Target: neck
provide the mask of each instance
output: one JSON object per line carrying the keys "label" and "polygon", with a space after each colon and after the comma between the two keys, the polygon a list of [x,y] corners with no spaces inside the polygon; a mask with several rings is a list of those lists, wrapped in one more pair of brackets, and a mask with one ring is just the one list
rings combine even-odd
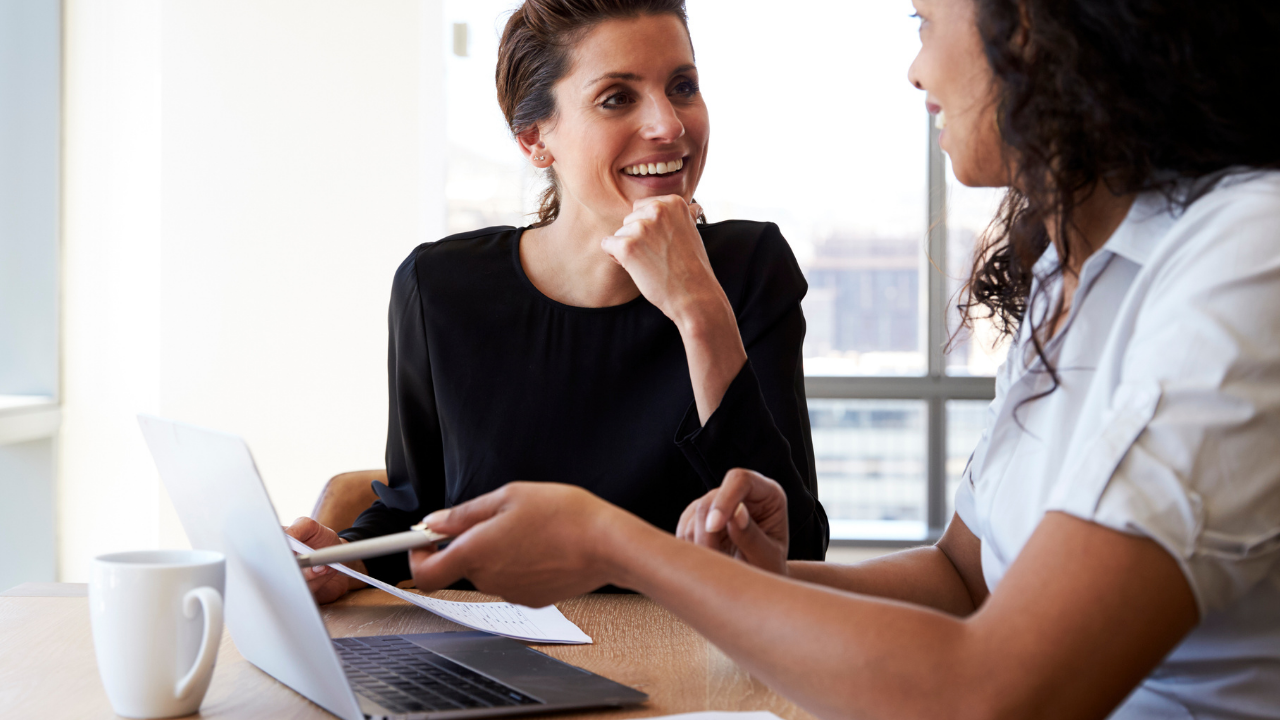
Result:
{"label": "neck", "polygon": [[1078,276],[1086,260],[1106,243],[1125,218],[1135,199],[1135,194],[1115,195],[1100,183],[1091,193],[1075,207],[1065,240],[1069,252],[1065,252],[1056,217],[1046,223],[1049,236],[1060,256],[1066,255],[1069,261],[1065,269],[1070,274]]}
{"label": "neck", "polygon": [[639,294],[639,290],[625,270],[603,251],[600,244],[602,239],[611,235],[621,226],[621,219],[603,218],[574,203],[565,203],[558,218],[547,226],[526,231],[520,246],[520,258],[526,274],[540,292],[556,301],[577,307],[605,307],[623,304],[632,300]]}
{"label": "neck", "polygon": [[[1056,335],[1063,327],[1073,303],[1083,265],[1090,256],[1103,246],[1123,221],[1134,201],[1135,195],[1114,195],[1100,183],[1091,194],[1078,204],[1074,210],[1065,241],[1069,250],[1062,278],[1062,294],[1052,319],[1045,327],[1047,338]],[[1061,258],[1064,254],[1063,239],[1060,235],[1057,219],[1053,218],[1045,224],[1051,239]]]}

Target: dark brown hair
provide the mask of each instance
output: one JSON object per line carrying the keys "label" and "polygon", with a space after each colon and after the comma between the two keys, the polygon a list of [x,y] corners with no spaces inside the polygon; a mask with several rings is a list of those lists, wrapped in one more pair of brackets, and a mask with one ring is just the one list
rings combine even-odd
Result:
{"label": "dark brown hair", "polygon": [[[1057,237],[1070,238],[1076,209],[1093,192],[1132,193],[1150,191],[1162,193],[1172,211],[1180,212],[1204,194],[1225,174],[1251,169],[1280,167],[1280,140],[1268,105],[1272,99],[1257,75],[1280,66],[1280,3],[1269,0],[976,0],[978,29],[996,82],[998,130],[1016,174],[996,219],[981,239],[959,309],[970,328],[976,309],[985,310],[1003,334],[1012,336],[1028,316],[1050,328],[1061,308],[1030,312],[1032,304],[1048,299],[1042,291],[1032,298],[1033,265],[1051,243],[1045,222],[1054,222]],[[1039,329],[1034,323],[1029,332],[1033,348],[1057,383],[1057,373],[1044,355]],[[1071,243],[1063,242],[1057,268],[1043,282],[1062,273],[1070,261]]]}
{"label": "dark brown hair", "polygon": [[[527,0],[508,18],[500,41],[496,73],[497,98],[511,132],[518,135],[543,121],[554,118],[556,112],[554,85],[570,71],[570,54],[574,44],[598,24],[607,20],[666,14],[678,18],[687,31],[687,17],[684,0]],[[541,196],[536,227],[550,223],[558,216],[560,205],[556,174],[548,167],[546,174],[549,184]]]}

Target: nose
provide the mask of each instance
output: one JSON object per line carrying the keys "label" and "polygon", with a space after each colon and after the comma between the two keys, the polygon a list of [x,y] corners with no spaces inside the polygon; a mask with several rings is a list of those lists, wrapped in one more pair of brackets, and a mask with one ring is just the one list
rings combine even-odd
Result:
{"label": "nose", "polygon": [[919,79],[917,68],[917,66],[920,62],[920,54],[919,51],[908,68],[907,78],[910,84],[919,90],[925,89]]}
{"label": "nose", "polygon": [[652,99],[646,111],[643,127],[641,133],[645,139],[660,142],[671,142],[683,136],[686,130],[669,98],[665,94]]}

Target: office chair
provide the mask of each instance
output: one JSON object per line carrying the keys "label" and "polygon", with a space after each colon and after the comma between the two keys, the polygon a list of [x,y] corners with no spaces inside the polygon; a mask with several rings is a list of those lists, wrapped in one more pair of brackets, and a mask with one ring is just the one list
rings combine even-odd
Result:
{"label": "office chair", "polygon": [[351,527],[355,519],[378,498],[371,485],[375,481],[385,485],[388,481],[386,470],[367,470],[342,473],[333,477],[326,483],[319,496],[310,517],[337,532]]}

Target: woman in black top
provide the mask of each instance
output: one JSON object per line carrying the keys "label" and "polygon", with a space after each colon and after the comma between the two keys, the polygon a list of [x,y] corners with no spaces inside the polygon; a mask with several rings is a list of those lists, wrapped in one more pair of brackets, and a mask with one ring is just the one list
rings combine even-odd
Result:
{"label": "woman in black top", "polygon": [[[396,272],[390,310],[388,486],[373,484],[380,497],[340,538],[349,541],[403,531],[432,511],[458,504],[518,479],[574,483],[668,531],[675,531],[683,510],[738,466],[778,479],[787,495],[793,559],[822,559],[829,532],[817,492],[801,362],[805,281],[785,240],[773,224],[738,221],[695,225],[701,211],[691,200],[707,155],[708,124],[680,0],[591,0],[596,15],[583,16],[581,0],[527,0],[506,25],[498,62],[499,98],[522,152],[551,179],[538,222],[529,228],[497,227],[465,233],[417,247]],[[391,583],[410,578],[406,553],[366,561],[367,572]],[[327,601],[347,590],[345,577],[323,569],[307,578],[320,601]],[[302,520],[290,532],[315,546],[340,542],[333,532]]]}

